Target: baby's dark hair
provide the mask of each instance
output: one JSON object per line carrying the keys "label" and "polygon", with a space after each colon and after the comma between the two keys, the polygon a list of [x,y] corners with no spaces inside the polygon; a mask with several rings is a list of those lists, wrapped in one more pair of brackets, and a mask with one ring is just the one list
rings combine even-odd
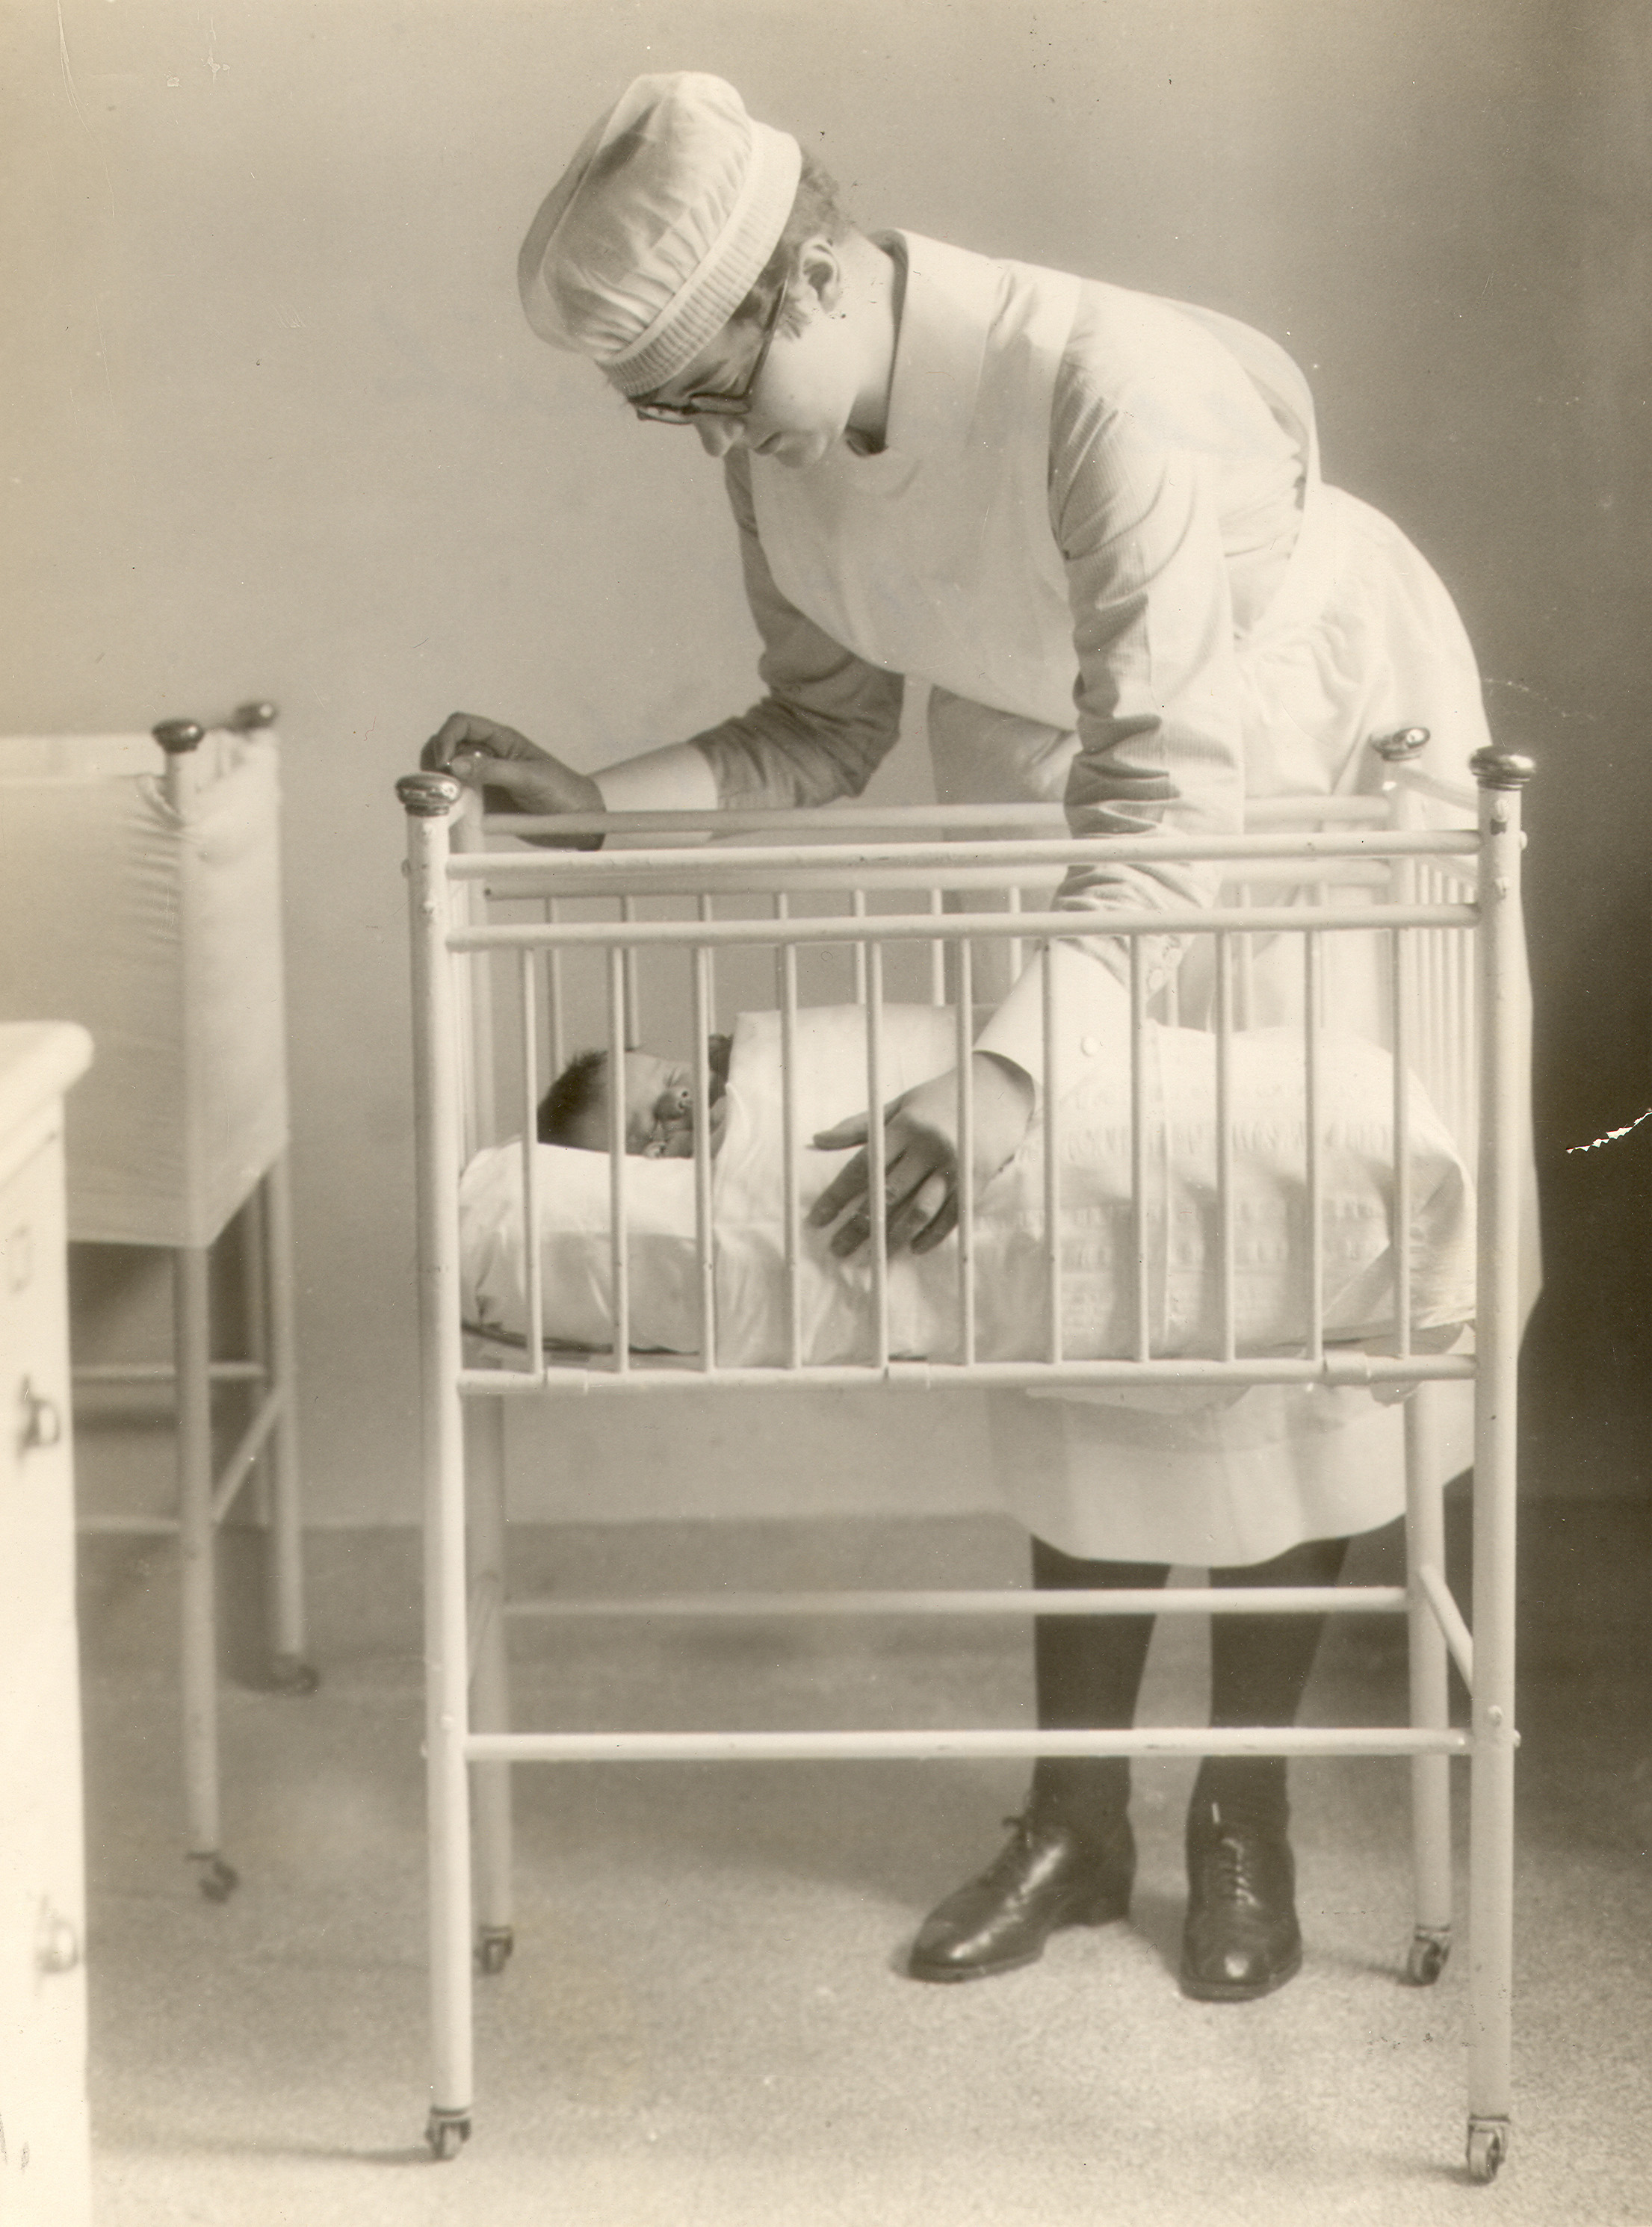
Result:
{"label": "baby's dark hair", "polygon": [[609,1054],[602,1047],[580,1053],[558,1075],[539,1105],[536,1133],[540,1143],[566,1145],[573,1142],[571,1132],[584,1115],[601,1102],[605,1090]]}
{"label": "baby's dark hair", "polygon": [[[731,322],[762,326],[766,321],[778,293],[796,274],[799,252],[804,241],[820,234],[836,244],[856,227],[843,205],[839,184],[807,150],[802,150],[800,181],[788,220],[767,264],[730,318]],[[794,335],[802,327],[802,314],[789,302],[779,329]]]}

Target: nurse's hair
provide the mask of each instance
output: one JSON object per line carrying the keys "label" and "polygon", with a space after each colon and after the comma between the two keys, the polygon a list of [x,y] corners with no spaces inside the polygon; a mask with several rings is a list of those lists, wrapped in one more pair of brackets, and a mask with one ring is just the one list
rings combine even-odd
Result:
{"label": "nurse's hair", "polygon": [[[767,264],[729,320],[731,324],[764,325],[778,294],[797,274],[800,248],[807,240],[822,235],[835,245],[857,228],[843,203],[837,181],[803,148],[800,179],[789,215]],[[794,335],[803,329],[804,319],[794,303],[789,302],[779,322],[779,330]]]}

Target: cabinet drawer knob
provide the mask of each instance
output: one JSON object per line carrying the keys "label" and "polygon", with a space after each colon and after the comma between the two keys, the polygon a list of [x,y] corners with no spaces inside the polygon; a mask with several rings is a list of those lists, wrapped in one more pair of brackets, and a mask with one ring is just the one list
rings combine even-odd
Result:
{"label": "cabinet drawer knob", "polygon": [[62,1413],[55,1401],[35,1391],[30,1379],[23,1379],[19,1397],[22,1422],[20,1436],[20,1450],[24,1452],[54,1447],[61,1442],[63,1433]]}

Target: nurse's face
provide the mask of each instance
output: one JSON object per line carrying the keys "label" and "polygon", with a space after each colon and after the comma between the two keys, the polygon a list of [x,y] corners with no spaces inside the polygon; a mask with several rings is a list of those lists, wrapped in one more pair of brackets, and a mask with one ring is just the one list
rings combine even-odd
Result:
{"label": "nurse's face", "polygon": [[[824,457],[846,433],[861,390],[861,364],[851,319],[833,313],[820,288],[819,265],[808,265],[788,288],[789,315],[766,335],[750,324],[730,322],[678,375],[648,398],[649,402],[685,408],[707,455],[719,458],[737,445],[794,469],[806,468]],[[724,399],[742,400],[746,406],[737,413],[715,407]],[[786,330],[795,316],[803,320],[800,331]]]}

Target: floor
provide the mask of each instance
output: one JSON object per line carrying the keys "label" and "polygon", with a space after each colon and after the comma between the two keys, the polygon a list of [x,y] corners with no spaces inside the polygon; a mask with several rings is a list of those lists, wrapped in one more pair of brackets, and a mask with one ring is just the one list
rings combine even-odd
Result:
{"label": "floor", "polygon": [[[478,1983],[475,2133],[458,2160],[437,2166],[421,2141],[426,2077],[418,1544],[406,1532],[318,1534],[309,1556],[319,1692],[294,1701],[231,1681],[223,1704],[227,1849],[242,1884],[220,1907],[197,1896],[180,1854],[169,1562],[156,1547],[89,1541],[83,1573],[91,1913],[92,2090],[98,2227],[1420,2227],[1470,2218],[1521,2227],[1652,2222],[1652,1723],[1644,1611],[1652,1509],[1595,1501],[1532,1507],[1526,1520],[1515,2145],[1492,2189],[1464,2173],[1464,1952],[1432,1990],[1396,1983],[1408,1926],[1404,1764],[1328,1760],[1299,1764],[1293,1777],[1307,1965],[1291,1988],[1251,2007],[1196,2006],[1176,1988],[1186,1764],[1139,1766],[1135,1805],[1144,1870],[1128,1924],[1057,1936],[1042,1964],[977,1988],[927,1988],[901,1976],[901,1953],[928,1905],[992,1854],[1022,1790],[1016,1764],[534,1766],[519,1771],[519,1945],[504,1975]],[[1025,1721],[1025,1632],[836,1624],[823,1628],[526,1627],[519,1676],[521,1720],[624,1724]],[[517,1566],[577,1589],[731,1584],[1016,1582],[1023,1550],[1006,1525],[958,1522],[594,1527],[524,1536]],[[1404,1707],[1394,1625],[1349,1620],[1324,1650],[1308,1713],[1390,1721]],[[1157,1643],[1145,1708],[1165,1720],[1200,1706],[1202,1643],[1190,1625]],[[252,1541],[230,1540],[224,1577],[239,1671]],[[1395,1542],[1378,1534],[1352,1577],[1391,1576]]]}

